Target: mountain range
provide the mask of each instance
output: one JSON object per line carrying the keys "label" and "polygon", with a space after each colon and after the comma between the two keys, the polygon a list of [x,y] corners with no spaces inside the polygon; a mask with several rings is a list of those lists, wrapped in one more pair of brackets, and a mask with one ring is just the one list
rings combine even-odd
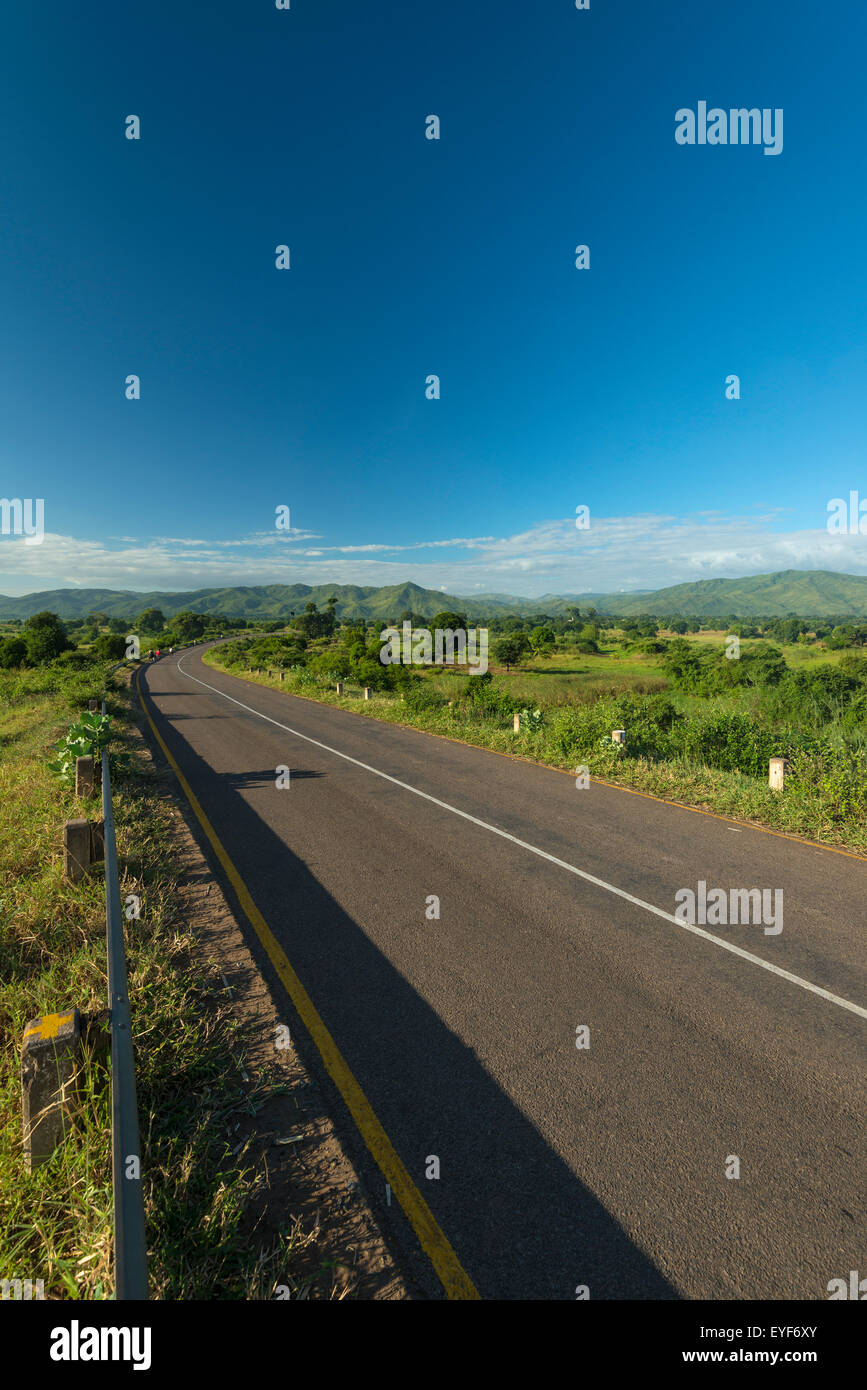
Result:
{"label": "mountain range", "polygon": [[546,594],[535,599],[496,593],[460,597],[410,583],[383,587],[329,584],[210,588],[177,592],[66,588],[13,597],[0,595],[0,618],[26,618],[47,608],[65,619],[81,618],[95,611],[132,620],[147,607],[157,607],[169,618],[183,609],[258,620],[283,618],[303,610],[308,601],[321,606],[332,595],[336,597],[339,617],[396,620],[406,610],[430,618],[442,610],[463,611],[472,622],[509,614],[520,616],[545,613],[553,617],[566,614],[570,607],[594,606],[599,614],[625,616],[640,614],[751,617],[765,616],[846,617],[867,620],[867,577],[817,570],[790,570],[742,578],[702,580],[659,589],[611,593]]}

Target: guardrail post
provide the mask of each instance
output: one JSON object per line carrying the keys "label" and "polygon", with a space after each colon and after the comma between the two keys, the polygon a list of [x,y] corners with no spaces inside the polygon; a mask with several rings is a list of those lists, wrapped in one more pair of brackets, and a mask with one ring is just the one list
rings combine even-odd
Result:
{"label": "guardrail post", "polygon": [[64,874],[71,882],[79,882],[88,872],[91,861],[91,835],[90,824],[86,819],[78,818],[66,822],[64,826]]}
{"label": "guardrail post", "polygon": [[22,1110],[25,1160],[28,1172],[47,1161],[67,1132],[73,1085],[79,1069],[81,1057],[81,1031],[79,1011],[74,1008],[62,1013],[50,1014],[28,1022],[24,1031],[21,1060]]}
{"label": "guardrail post", "polygon": [[780,757],[775,758],[771,758],[769,762],[769,788],[777,790],[784,788],[787,769],[787,759]]}
{"label": "guardrail post", "polygon": [[105,838],[103,821],[89,822],[90,836],[90,845],[91,863],[97,863],[105,860]]}

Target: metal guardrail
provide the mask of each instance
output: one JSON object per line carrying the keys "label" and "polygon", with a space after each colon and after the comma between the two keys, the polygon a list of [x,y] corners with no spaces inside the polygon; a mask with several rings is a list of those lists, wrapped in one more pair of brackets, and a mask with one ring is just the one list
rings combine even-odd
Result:
{"label": "metal guardrail", "polygon": [[[123,923],[107,748],[101,754],[106,906],[106,929],[111,1047],[112,1168],[114,1224],[115,1299],[123,1301],[148,1299],[147,1256],[141,1172],[140,1141]],[[104,692],[114,671],[128,665],[124,660],[106,673]],[[103,694],[101,714],[106,715],[106,700]]]}
{"label": "metal guardrail", "polygon": [[[138,1116],[123,924],[107,749],[103,749],[101,758],[106,906],[106,928],[111,1046],[112,1165],[114,1224],[115,1295],[116,1300],[144,1300],[148,1298],[147,1263]],[[102,714],[106,714],[106,701],[102,699]]]}

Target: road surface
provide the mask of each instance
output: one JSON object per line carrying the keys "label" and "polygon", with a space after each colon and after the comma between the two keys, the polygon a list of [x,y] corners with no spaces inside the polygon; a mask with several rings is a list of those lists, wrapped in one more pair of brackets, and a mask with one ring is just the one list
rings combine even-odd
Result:
{"label": "road surface", "polygon": [[[207,667],[196,649],[168,656],[141,673],[141,684],[156,727],[436,1223],[419,1241],[329,1081],[334,1112],[380,1214],[421,1286],[434,1298],[445,1293],[426,1249],[441,1234],[482,1299],[827,1299],[828,1281],[867,1269],[864,1202],[865,924],[867,865],[858,859],[596,784],[581,790],[564,774],[263,688]],[[690,930],[674,921],[677,891],[711,886],[784,890],[783,931],[771,935],[758,923]],[[289,787],[277,787],[278,767],[290,768]],[[264,968],[271,965],[241,917]],[[312,1044],[305,1053],[326,1080]]]}

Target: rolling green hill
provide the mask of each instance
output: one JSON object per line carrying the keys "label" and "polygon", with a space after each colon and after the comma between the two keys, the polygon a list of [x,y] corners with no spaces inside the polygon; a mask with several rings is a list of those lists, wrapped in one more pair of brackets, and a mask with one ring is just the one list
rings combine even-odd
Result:
{"label": "rolling green hill", "polygon": [[635,614],[754,617],[758,616],[867,617],[867,577],[820,571],[789,570],[737,579],[710,579],[649,591],[607,594],[546,595],[530,599],[498,593],[461,597],[423,588],[411,582],[382,588],[351,585],[272,585],[174,592],[143,592],[90,589],[61,589],[14,597],[0,596],[0,618],[25,618],[46,608],[69,620],[95,612],[132,619],[148,607],[158,607],[169,617],[184,609],[256,620],[283,618],[300,611],[311,601],[321,605],[334,594],[340,618],[397,619],[406,609],[429,618],[446,608],[466,612],[471,621],[507,614],[564,614],[570,606],[595,606],[600,614],[630,616]]}
{"label": "rolling green hill", "polygon": [[824,571],[789,570],[737,579],[714,579],[673,586],[642,595],[620,594],[607,596],[597,604],[600,612],[615,613],[625,616],[648,612],[661,616],[676,613],[703,616],[732,615],[742,618],[761,616],[797,616],[828,617],[845,615],[858,618],[867,617],[867,577]]}

